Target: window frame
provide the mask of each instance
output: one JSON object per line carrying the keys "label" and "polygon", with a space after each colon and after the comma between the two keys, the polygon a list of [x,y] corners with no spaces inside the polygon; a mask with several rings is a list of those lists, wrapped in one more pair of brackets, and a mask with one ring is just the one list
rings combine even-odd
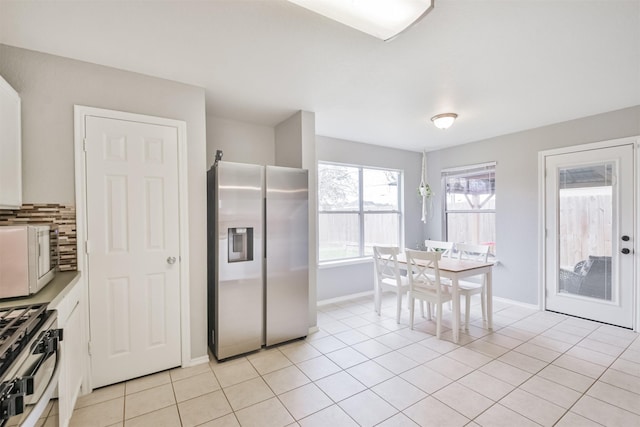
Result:
{"label": "window frame", "polygon": [[[358,210],[336,210],[326,211],[321,209],[319,185],[317,195],[318,235],[320,234],[320,215],[341,214],[357,214],[359,239],[358,244],[358,256],[327,259],[323,261],[320,257],[321,249],[321,242],[318,236],[318,265],[323,265],[370,259],[371,255],[365,254],[365,218],[367,214],[396,214],[398,219],[397,233],[398,239],[398,247],[403,247],[404,243],[404,171],[399,169],[344,163],[328,161],[318,161],[317,166],[317,180],[319,184],[319,175],[320,165],[327,165],[354,168],[358,168]],[[373,210],[364,208],[364,170],[373,170],[394,172],[398,174],[398,179],[397,202],[398,210]]]}
{"label": "window frame", "polygon": [[[463,177],[472,175],[482,171],[493,172],[494,183],[493,194],[494,199],[497,195],[495,181],[497,170],[497,162],[487,162],[485,163],[475,164],[452,168],[442,169],[441,174],[442,202],[442,223],[444,240],[449,240],[448,217],[449,214],[476,214],[485,213],[494,215],[494,229],[497,224],[496,217],[496,209],[495,204],[493,209],[448,209],[447,202],[447,179],[451,177]],[[490,253],[491,258],[495,257],[495,248],[493,248]],[[480,245],[483,242],[472,242]]]}

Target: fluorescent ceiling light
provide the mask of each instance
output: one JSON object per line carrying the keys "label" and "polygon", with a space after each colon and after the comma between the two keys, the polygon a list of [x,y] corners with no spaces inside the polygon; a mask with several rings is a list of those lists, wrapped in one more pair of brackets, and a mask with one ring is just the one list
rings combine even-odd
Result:
{"label": "fluorescent ceiling light", "polygon": [[434,0],[289,0],[289,1],[312,11],[373,36],[386,41],[394,37],[418,21],[432,9]]}

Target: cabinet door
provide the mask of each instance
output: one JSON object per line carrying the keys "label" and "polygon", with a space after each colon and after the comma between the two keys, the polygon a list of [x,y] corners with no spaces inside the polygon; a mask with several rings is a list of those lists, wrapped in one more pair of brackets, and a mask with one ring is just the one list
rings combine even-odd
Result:
{"label": "cabinet door", "polygon": [[74,407],[81,388],[83,377],[84,367],[84,359],[86,352],[86,342],[83,338],[82,323],[82,314],[81,301],[77,301],[76,304],[64,325],[64,338],[62,342],[62,358],[63,368],[59,382],[59,426],[67,426],[71,418]]}
{"label": "cabinet door", "polygon": [[21,134],[21,105],[19,96],[15,90],[0,76],[0,208],[11,209],[19,208],[22,202]]}

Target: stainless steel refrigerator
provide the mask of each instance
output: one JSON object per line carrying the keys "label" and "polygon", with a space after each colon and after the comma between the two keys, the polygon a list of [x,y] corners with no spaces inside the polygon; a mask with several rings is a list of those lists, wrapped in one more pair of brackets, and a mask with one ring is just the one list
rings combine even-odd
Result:
{"label": "stainless steel refrigerator", "polygon": [[209,346],[218,360],[260,349],[264,345],[269,346],[306,336],[308,331],[309,278],[308,273],[308,171],[300,169],[244,164],[219,161],[208,172],[208,304]]}

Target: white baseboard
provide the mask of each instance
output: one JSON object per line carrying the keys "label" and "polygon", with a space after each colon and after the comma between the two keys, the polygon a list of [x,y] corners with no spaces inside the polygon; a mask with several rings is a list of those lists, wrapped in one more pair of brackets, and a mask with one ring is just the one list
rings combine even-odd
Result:
{"label": "white baseboard", "polygon": [[[340,302],[348,301],[354,299],[365,296],[372,296],[374,292],[372,291],[368,291],[366,292],[356,293],[328,299],[318,301],[316,306],[322,306]],[[503,302],[508,304],[541,311],[542,309],[539,305],[535,304],[526,303],[519,301],[501,297],[494,296],[493,299],[495,301]],[[310,333],[312,333],[311,330],[313,328],[310,328]]]}
{"label": "white baseboard", "polygon": [[361,297],[366,296],[370,296],[374,294],[373,290],[359,293],[351,294],[329,299],[321,300],[317,301],[317,306],[322,306],[339,302],[342,302]]}
{"label": "white baseboard", "polygon": [[183,365],[183,368],[196,366],[201,364],[208,363],[210,360],[208,355],[206,355],[191,360],[186,363],[188,364]]}
{"label": "white baseboard", "polygon": [[310,327],[308,331],[308,335],[310,335],[319,331],[320,329],[319,330],[318,326],[313,326],[311,327]]}
{"label": "white baseboard", "polygon": [[492,300],[501,302],[509,304],[522,307],[541,311],[542,309],[539,305],[535,304],[524,303],[519,301],[509,299],[505,298],[499,297],[494,296]]}

